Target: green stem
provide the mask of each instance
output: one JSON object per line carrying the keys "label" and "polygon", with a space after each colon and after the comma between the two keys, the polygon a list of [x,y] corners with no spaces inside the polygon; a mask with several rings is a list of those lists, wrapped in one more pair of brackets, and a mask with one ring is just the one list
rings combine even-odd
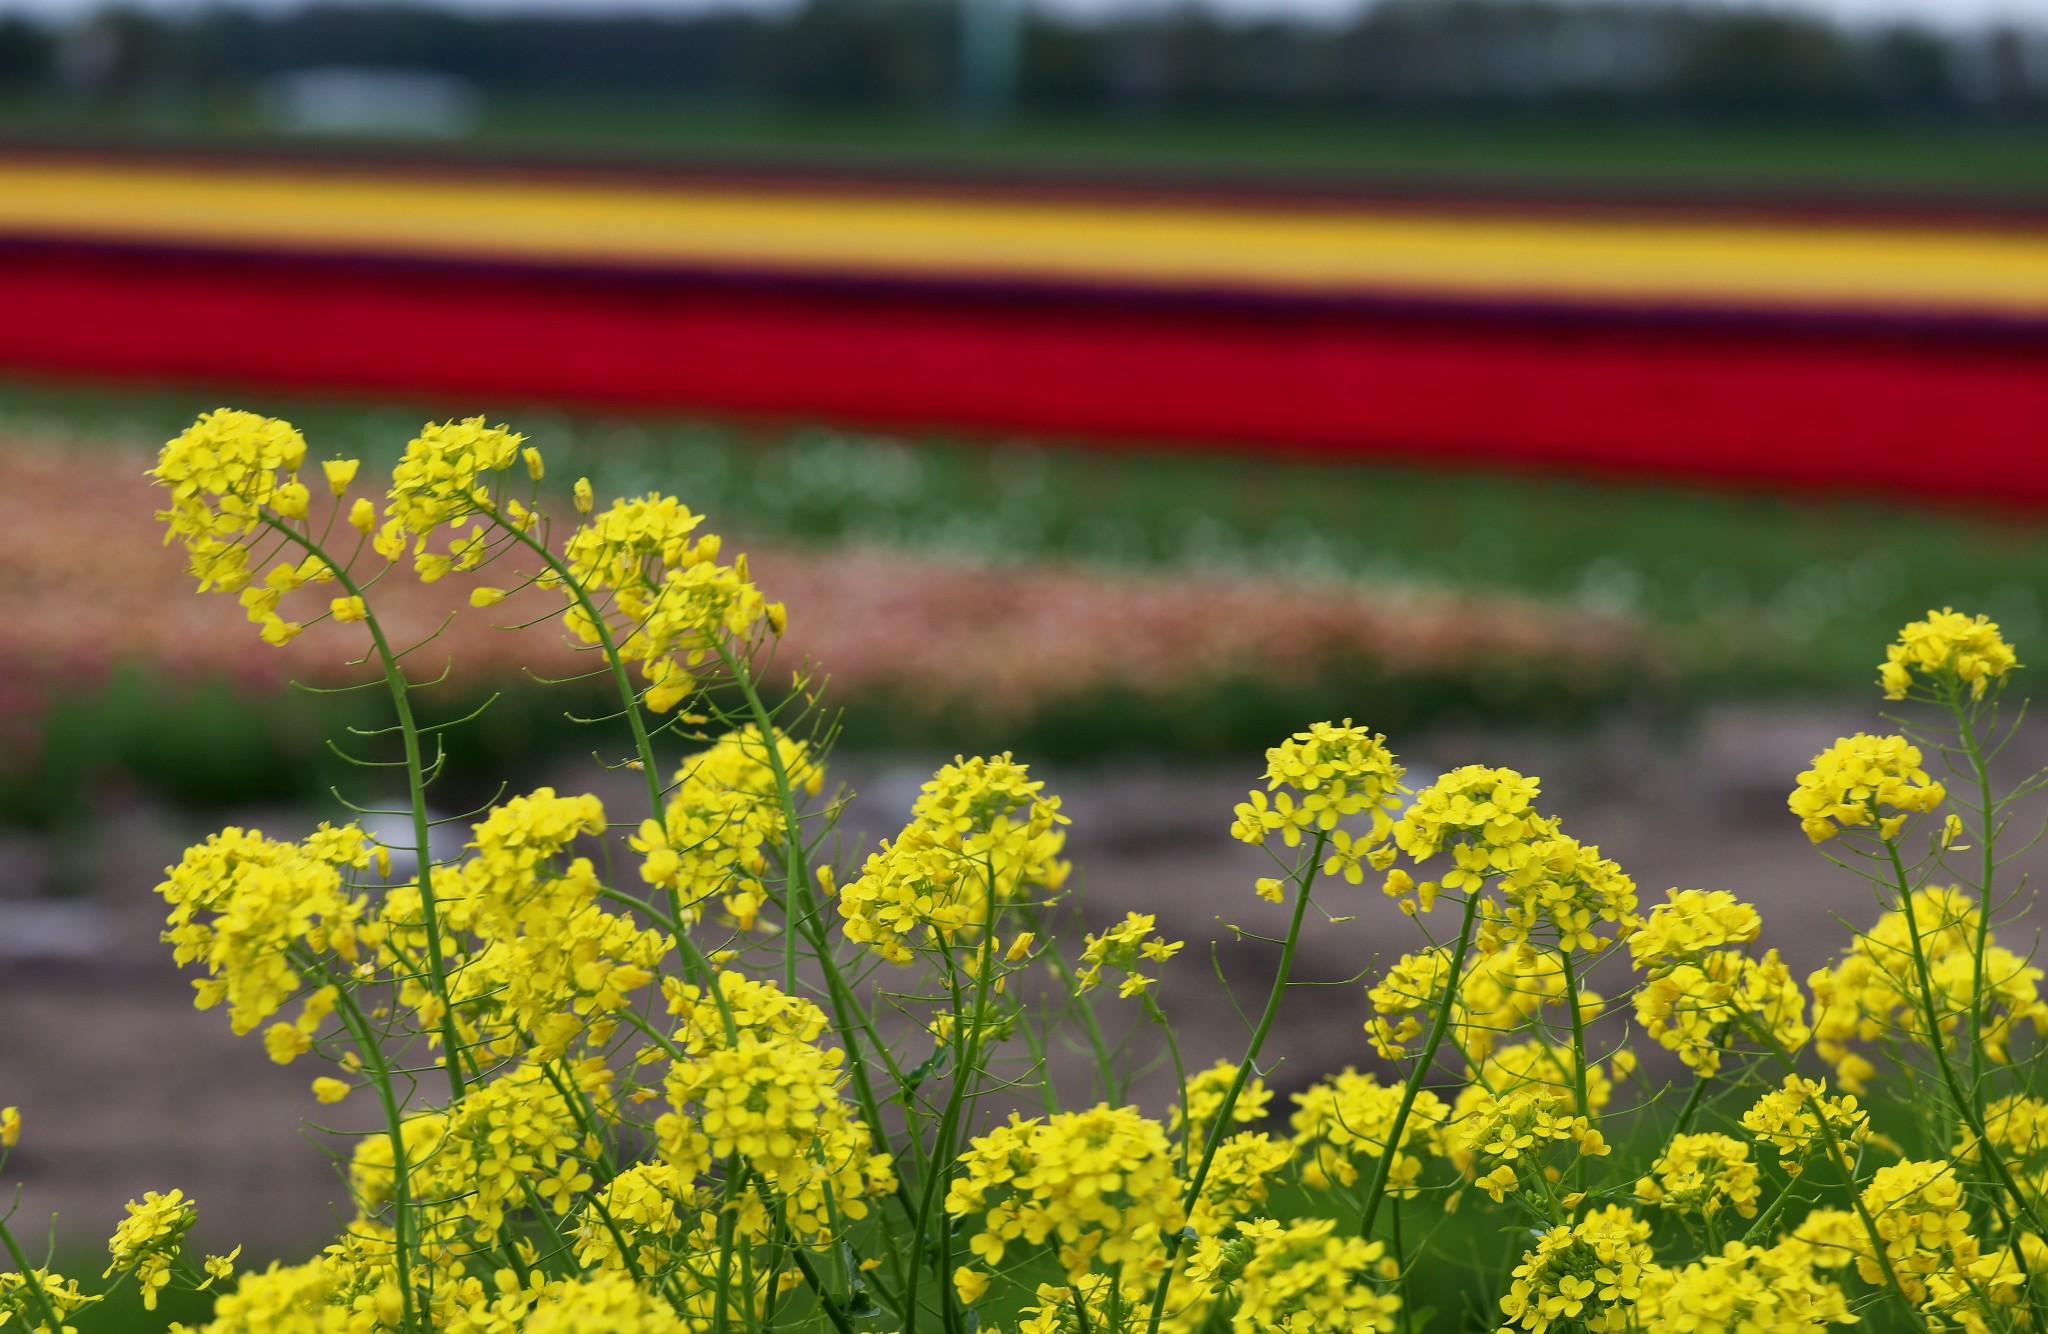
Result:
{"label": "green stem", "polygon": [[1403,1088],[1403,1094],[1376,1166],[1363,1209],[1360,1235],[1369,1238],[1388,1184],[1395,1157],[1418,1094],[1428,1078],[1452,1022],[1465,963],[1473,939],[1480,893],[1476,888],[1466,898],[1459,933],[1451,955],[1446,986],[1417,1062]]}
{"label": "green stem", "polygon": [[37,1271],[32,1267],[5,1222],[0,1222],[0,1240],[22,1277],[25,1286],[41,1314],[44,1326],[52,1334],[63,1334],[63,1326],[53,1304],[43,1286]]}
{"label": "green stem", "polygon": [[[940,1122],[915,1219],[914,1244],[922,1245],[927,1237],[933,1209],[954,1165],[953,1141],[975,1077],[994,970],[995,919],[998,909],[993,864],[986,866],[986,903],[978,951],[979,965],[975,982],[972,1016],[958,1046],[952,1085]],[[943,1223],[933,1270],[939,1291],[942,1319],[949,1331],[959,1324],[948,1273],[950,1228]],[[913,1266],[909,1273],[905,1301],[905,1317],[911,1329],[916,1328],[921,1267]],[[956,979],[952,984],[955,1014],[959,1014],[960,989]],[[948,971],[953,971],[949,952]]]}
{"label": "green stem", "polygon": [[[1297,872],[1295,904],[1279,961],[1265,1007],[1231,1083],[1217,1109],[1215,1124],[1207,1132],[1203,1155],[1184,1194],[1183,1210],[1191,1213],[1200,1197],[1217,1151],[1232,1120],[1237,1100],[1250,1080],[1256,1060],[1276,1022],[1290,980],[1312,887],[1328,840],[1328,832],[1319,832],[1310,854]],[[1148,1334],[1158,1334],[1178,1254],[1185,1237],[1185,1230],[1164,1234],[1165,1262],[1154,1290],[1147,1326]]]}
{"label": "green stem", "polygon": [[265,510],[261,520],[288,541],[295,542],[324,564],[350,596],[362,602],[368,629],[394,706],[403,745],[411,811],[423,929],[426,934],[429,981],[440,1006],[439,1023],[452,1102],[461,1100],[466,1087],[461,1069],[461,1046],[449,993],[438,918],[438,902],[432,884],[433,863],[425,789],[425,774],[419,728],[410,703],[409,687],[400,662],[362,590],[342,564],[334,560],[320,543]]}
{"label": "green stem", "polygon": [[415,1305],[409,1256],[414,1248],[412,1235],[416,1222],[411,1194],[409,1158],[403,1135],[404,1115],[394,1090],[392,1072],[374,1032],[348,988],[335,980],[318,960],[307,960],[336,994],[336,1005],[363,1061],[378,1098],[392,1152],[392,1200],[394,1267],[402,1308],[401,1329],[412,1328]]}
{"label": "green stem", "polygon": [[[1901,895],[1901,908],[1906,921],[1922,1011],[1927,1027],[1927,1044],[1935,1059],[1945,1089],[1955,1109],[1976,1138],[1981,1155],[2024,1216],[2030,1229],[2039,1235],[2043,1229],[1991,1137],[1974,1098],[1965,1095],[1943,1039],[1935,991],[1914,904],[1912,887],[1895,843],[1890,839],[1883,840]],[[2013,1220],[1996,1192],[1991,1203],[2009,1229]]]}
{"label": "green stem", "polygon": [[1973,980],[1969,1027],[1970,1078],[1973,1095],[1983,1086],[1984,1035],[1989,1003],[1984,990],[1986,953],[1989,946],[1994,884],[1997,867],[1994,836],[1996,808],[1988,762],[1977,735],[1972,714],[1962,706],[1959,689],[1950,706],[1964,742],[1964,748],[1979,794],[1980,834],[1982,867],[1979,888],[1979,921],[1973,947]]}
{"label": "green stem", "polygon": [[[1570,1011],[1573,1065],[1572,1073],[1577,1115],[1597,1129],[1589,1094],[1584,1017],[1571,949],[1561,949],[1562,969],[1565,983],[1566,1003]],[[1585,1191],[1589,1164],[1582,1153],[1575,1164],[1575,1173],[1580,1191]]]}
{"label": "green stem", "polygon": [[[1887,1246],[1857,1187],[1854,1170],[1816,1095],[1813,1112],[1830,1163],[1839,1174],[1887,1284],[1921,1330],[1928,1328],[1925,1319],[1908,1296],[1889,1256]],[[1746,1029],[1783,1068],[1788,1075],[1798,1078],[1799,1072],[1792,1054],[1752,1015],[1738,1013],[1729,1021]]]}

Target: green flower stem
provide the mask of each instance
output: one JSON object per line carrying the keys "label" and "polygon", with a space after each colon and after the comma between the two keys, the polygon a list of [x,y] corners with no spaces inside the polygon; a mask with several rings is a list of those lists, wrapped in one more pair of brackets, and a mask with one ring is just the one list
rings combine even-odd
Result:
{"label": "green flower stem", "polygon": [[[1713,1081],[1714,1075],[1695,1071],[1696,1078],[1685,1102],[1681,1108],[1671,1132],[1672,1138],[1688,1132],[1694,1118],[1703,1104],[1707,1090]],[[1724,1024],[1717,1030],[1712,1044],[1717,1050],[1726,1043],[1733,1021]]]}
{"label": "green flower stem", "polygon": [[401,1300],[401,1329],[413,1328],[415,1305],[409,1256],[413,1250],[414,1207],[411,1199],[409,1161],[403,1134],[404,1114],[395,1094],[393,1073],[371,1025],[344,981],[335,979],[322,961],[307,954],[300,960],[336,992],[336,1007],[351,1035],[376,1091],[392,1151],[392,1196],[394,1267]]}
{"label": "green flower stem", "polygon": [[1393,1163],[1415,1101],[1434,1066],[1436,1056],[1448,1034],[1476,924],[1480,894],[1476,890],[1466,897],[1458,936],[1450,959],[1446,988],[1416,1064],[1406,1083],[1363,1206],[1360,1235],[1369,1238],[1389,1181]]}
{"label": "green flower stem", "polygon": [[[1951,1102],[1973,1134],[1979,1153],[2003,1185],[2003,1193],[1993,1190],[1990,1202],[2007,1236],[2007,1248],[2029,1292],[2034,1278],[2017,1233],[2014,1214],[2007,1206],[2006,1197],[2024,1217],[2028,1229],[2038,1235],[2043,1234],[2039,1218],[1990,1136],[1975,1096],[1965,1096],[1942,1035],[1931,972],[1913,902],[1912,886],[1894,840],[1884,837],[1883,842],[1900,893],[1927,1032],[1927,1045],[1933,1054]],[[2026,1304],[2033,1329],[2048,1333],[2048,1318],[2031,1298]],[[1980,927],[1989,919],[1989,902],[1979,903]],[[1973,995],[1973,1008],[1982,997]],[[1981,970],[1982,954],[1980,949],[1977,960]],[[1877,819],[1873,801],[1872,819]]]}
{"label": "green flower stem", "polygon": [[[1991,1137],[1974,1098],[1966,1095],[1944,1042],[1931,974],[1913,900],[1911,882],[1893,839],[1883,840],[1901,896],[1901,908],[1906,920],[1922,1012],[1927,1024],[1927,1041],[1952,1104],[1976,1138],[1981,1155],[2024,1216],[2029,1229],[2041,1236],[2043,1228]],[[1992,1204],[2009,1230],[2013,1221],[2001,1198],[1994,1194]],[[1988,916],[1988,906],[1980,904],[1980,916]],[[2021,1272],[2028,1272],[2021,1259]]]}
{"label": "green flower stem", "polygon": [[1990,928],[1997,863],[1995,845],[1995,830],[1998,805],[1993,792],[1988,759],[1977,735],[1975,712],[1964,707],[1959,686],[1948,704],[1958,724],[1964,750],[1979,796],[1981,859],[1981,881],[1979,885],[1979,923],[1973,946],[1973,987],[1968,1029],[1971,1091],[1975,1097],[1981,1089],[1984,1073],[1983,1037],[1989,1001],[1984,992],[1985,960],[1990,941]]}
{"label": "green flower stem", "polygon": [[[1884,1240],[1857,1187],[1854,1169],[1822,1107],[1816,1101],[1813,1111],[1829,1161],[1839,1174],[1889,1288],[1908,1312],[1915,1325],[1923,1331],[1928,1328],[1925,1318],[1908,1296],[1892,1263]],[[1739,1013],[1729,1021],[1741,1026],[1753,1036],[1790,1076],[1800,1077],[1794,1055],[1752,1014]]]}
{"label": "green flower stem", "polygon": [[[1571,949],[1560,950],[1564,980],[1566,985],[1566,1001],[1570,1012],[1573,1061],[1573,1081],[1577,1114],[1597,1129],[1597,1122],[1590,1101],[1588,1085],[1585,1027],[1578,983]],[[1589,1164],[1584,1154],[1579,1154],[1575,1166],[1575,1173],[1580,1191],[1585,1191]]]}
{"label": "green flower stem", "polygon": [[1170,1022],[1148,989],[1140,994],[1147,1016],[1159,1029],[1167,1048],[1176,1079],[1178,1097],[1183,1119],[1182,1134],[1182,1166],[1185,1171],[1194,1126],[1188,1115],[1188,1081],[1180,1047]]}
{"label": "green flower stem", "polygon": [[50,1334],[63,1334],[62,1323],[34,1268],[30,1264],[4,1221],[0,1221],[0,1240],[21,1275],[25,1286],[40,1313],[43,1324]]}
{"label": "green flower stem", "polygon": [[[999,909],[993,865],[991,861],[983,867],[986,877],[986,905],[978,948],[979,964],[975,981],[972,1017],[958,1044],[952,1084],[942,1116],[915,1217],[914,1244],[924,1245],[941,1190],[950,1177],[955,1163],[954,1141],[976,1072],[994,973],[995,920]],[[941,1221],[940,1243],[933,1265],[943,1322],[949,1331],[958,1331],[960,1320],[947,1269],[950,1259],[950,1227]],[[908,1274],[904,1313],[908,1331],[914,1331],[918,1318],[917,1295],[922,1267],[913,1265]],[[956,975],[950,981],[956,1017],[960,1009],[961,992]],[[949,952],[947,956],[949,973],[955,973]]]}
{"label": "green flower stem", "polygon": [[260,512],[261,520],[285,539],[297,543],[326,566],[350,596],[362,600],[365,619],[395,709],[403,746],[416,856],[423,928],[426,934],[429,981],[441,1008],[440,1025],[452,1101],[459,1101],[465,1093],[459,1037],[449,991],[438,920],[438,901],[432,886],[433,861],[425,793],[425,775],[419,728],[410,703],[409,687],[400,662],[360,586],[340,562],[333,559],[319,542],[295,530],[267,509]]}
{"label": "green flower stem", "polygon": [[[1216,1153],[1232,1121],[1236,1103],[1250,1079],[1257,1058],[1275,1024],[1289,984],[1312,888],[1329,838],[1327,831],[1317,832],[1314,847],[1295,872],[1296,891],[1294,908],[1266,1005],[1232,1081],[1218,1107],[1215,1122],[1206,1134],[1203,1154],[1185,1192],[1183,1208],[1191,1213],[1205,1184]],[[1185,1234],[1184,1230],[1164,1235],[1165,1262],[1154,1290],[1147,1326],[1148,1334],[1158,1334],[1169,1289]]]}
{"label": "green flower stem", "polygon": [[[827,983],[827,992],[841,1035],[849,1046],[849,1063],[864,1116],[877,1138],[885,1133],[866,1058],[869,1051],[879,1058],[899,1089],[905,1085],[905,1075],[890,1048],[875,1029],[870,1015],[857,1001],[831,948],[812,896],[792,798],[778,749],[773,745],[773,718],[745,665],[722,642],[717,646],[720,658],[741,691],[756,726],[768,743],[773,768],[784,803],[785,818],[794,864],[786,866],[784,909],[787,929],[795,926],[808,942]],[[923,1168],[921,1141],[912,1135],[913,1164]],[[863,1051],[857,1039],[864,1035],[868,1051]],[[805,908],[798,910],[797,895],[802,894]]]}

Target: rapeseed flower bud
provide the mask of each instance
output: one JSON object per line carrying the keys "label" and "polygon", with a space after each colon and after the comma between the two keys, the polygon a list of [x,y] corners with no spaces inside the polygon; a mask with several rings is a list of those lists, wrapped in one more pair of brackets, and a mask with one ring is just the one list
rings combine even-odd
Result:
{"label": "rapeseed flower bud", "polygon": [[1946,607],[1904,627],[1897,642],[1888,648],[1886,661],[1880,665],[1880,682],[1889,700],[1904,699],[1913,685],[1920,682],[1939,688],[1967,688],[1972,698],[1982,698],[1988,687],[2019,666],[2014,649],[2001,636],[1998,625],[1982,614],[1971,617]]}
{"label": "rapeseed flower bud", "polygon": [[322,469],[331,493],[336,497],[342,496],[357,474],[361,461],[354,459],[323,460]]}
{"label": "rapeseed flower bud", "polygon": [[0,1148],[12,1148],[18,1145],[21,1129],[22,1121],[19,1109],[13,1106],[0,1108]]}
{"label": "rapeseed flower bud", "polygon": [[[1930,811],[1943,801],[1946,790],[1921,767],[1921,752],[1901,736],[1878,737],[1861,733],[1841,740],[1814,758],[1813,767],[1802,773],[1787,803],[1812,842],[1820,843],[1847,829],[1876,825],[1882,838],[1893,839],[1908,815]],[[1885,816],[1880,809],[1897,813]]]}

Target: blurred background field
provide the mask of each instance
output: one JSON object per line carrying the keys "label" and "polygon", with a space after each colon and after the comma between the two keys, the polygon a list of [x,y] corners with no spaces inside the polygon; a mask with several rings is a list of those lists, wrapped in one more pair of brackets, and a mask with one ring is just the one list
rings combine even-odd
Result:
{"label": "blurred background field", "polygon": [[[1835,735],[1875,725],[1874,666],[1899,623],[1940,605],[1991,613],[2030,662],[2043,653],[2048,544],[2048,12],[2026,8],[1796,8],[1398,0],[1353,7],[1102,8],[825,0],[787,9],[97,6],[0,1],[0,1013],[0,1100],[24,1107],[26,1206],[93,1238],[126,1198],[177,1180],[201,1197],[211,1235],[289,1254],[328,1231],[329,1167],[297,1134],[305,1083],[185,1004],[149,889],[182,845],[229,821],[305,829],[329,785],[374,796],[322,743],[335,726],[378,724],[374,699],[294,690],[344,680],[347,640],[318,630],[281,655],[256,641],[229,600],[199,598],[158,536],[142,468],[199,411],[230,404],[292,419],[315,451],[386,469],[423,421],[487,412],[547,451],[551,486],[588,473],[600,495],[662,488],[702,511],[792,608],[786,661],[817,660],[845,717],[839,777],[857,794],[845,856],[892,827],[936,759],[1012,747],[1068,796],[1090,918],[1151,910],[1202,959],[1165,983],[1201,1042],[1230,1047],[1238,1020],[1206,987],[1204,943],[1258,917],[1227,815],[1272,740],[1319,717],[1354,717],[1385,730],[1418,778],[1473,760],[1543,773],[1550,807],[1635,874],[1647,899],[1676,884],[1733,888],[1758,901],[1798,972],[1820,963],[1868,897],[1813,857],[1782,807],[1794,773]],[[565,720],[583,698],[530,680],[569,662],[551,625],[512,639],[464,606],[439,642],[453,665],[435,716],[470,713],[439,799],[452,815],[508,782],[611,789],[608,744]],[[798,239],[779,255],[713,253],[680,212],[657,217],[623,257],[590,242],[634,191],[694,209],[708,199],[774,202]],[[1289,1012],[1280,1089],[1368,1057],[1358,989],[1324,987]],[[301,212],[253,213],[232,190],[277,181],[436,189],[317,231]],[[1374,894],[1304,962],[1313,982],[1339,983],[1412,942]],[[856,211],[986,209],[948,268],[900,237],[848,250]],[[1438,230],[1497,238],[1467,253],[1498,283],[1405,271]],[[1215,247],[1165,277],[1141,271],[1153,241],[1198,215]],[[1345,231],[1305,278],[1269,238],[1325,221]],[[215,216],[172,229],[164,181],[220,190]],[[427,634],[462,593],[405,591],[399,619]],[[569,220],[549,250],[504,249],[545,208]],[[1093,218],[1052,266],[1033,219]],[[1271,435],[1174,415],[1203,393]],[[503,190],[503,215],[463,214],[466,188]],[[1268,962],[1243,942],[1221,947],[1233,978]],[[474,239],[409,249],[428,222]],[[1399,255],[1372,251],[1396,221],[1414,232]],[[46,184],[75,171],[97,205]],[[109,1307],[95,1328],[148,1327]]]}

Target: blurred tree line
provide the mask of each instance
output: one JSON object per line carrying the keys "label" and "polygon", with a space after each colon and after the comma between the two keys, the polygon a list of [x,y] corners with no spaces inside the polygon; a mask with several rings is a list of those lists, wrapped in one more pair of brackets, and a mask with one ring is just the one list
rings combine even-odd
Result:
{"label": "blurred tree line", "polygon": [[[1229,18],[1192,5],[1094,21],[1023,9],[998,21],[1010,33],[999,57],[1004,102],[1026,111],[1138,113],[1537,109],[1833,116],[1893,112],[2004,116],[2048,111],[2048,33],[1993,28],[1958,35],[1908,27],[1853,29],[1766,10],[1544,0],[1384,0],[1339,23]],[[102,104],[252,99],[269,79],[295,70],[337,66],[432,71],[468,81],[492,103],[571,100],[927,112],[953,104],[977,43],[962,36],[1008,0],[809,0],[793,10],[656,15],[477,16],[418,6],[320,6],[279,13],[210,8],[183,15],[116,9],[64,28],[0,18],[0,100]]]}

